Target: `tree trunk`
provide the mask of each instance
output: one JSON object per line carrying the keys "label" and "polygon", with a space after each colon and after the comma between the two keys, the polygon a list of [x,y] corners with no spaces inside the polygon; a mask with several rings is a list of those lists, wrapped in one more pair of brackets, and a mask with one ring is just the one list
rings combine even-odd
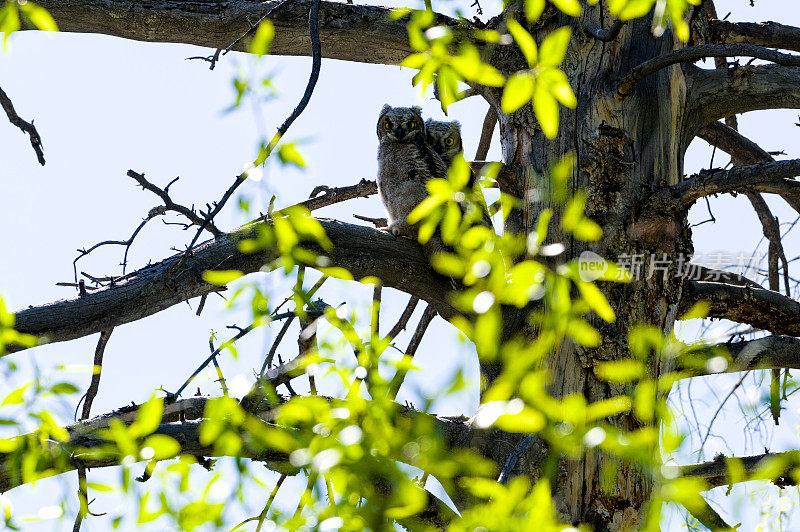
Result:
{"label": "tree trunk", "polygon": [[[498,110],[504,162],[512,167],[534,170],[517,172],[516,196],[539,199],[525,204],[524,210],[509,218],[506,231],[533,231],[538,213],[549,207],[558,212],[558,206],[549,200],[548,180],[529,177],[546,175],[547,167],[572,152],[578,161],[569,185],[571,190],[583,189],[588,193],[587,215],[603,227],[603,240],[592,243],[577,241],[551,221],[549,239],[566,245],[565,262],[588,250],[614,262],[631,255],[645,258],[640,275],[629,284],[599,283],[618,319],[610,325],[595,317],[591,321],[603,337],[600,347],[588,349],[566,342],[545,362],[552,379],[551,392],[556,398],[580,393],[589,403],[630,393],[629,389],[600,380],[593,372],[594,363],[631,357],[627,341],[629,328],[636,323],[650,324],[667,334],[673,329],[681,287],[675,268],[681,254],[688,257],[692,248],[684,211],[680,220],[670,213],[642,212],[640,206],[651,192],[682,180],[683,153],[690,140],[682,134],[686,87],[680,65],[664,69],[640,81],[628,96],[618,95],[617,82],[635,65],[682,46],[669,32],[654,38],[648,17],[626,23],[617,39],[606,43],[583,34],[573,23],[573,38],[562,66],[578,99],[577,109],[561,109],[558,137],[549,141],[539,128],[529,105],[510,115],[499,112],[500,91],[486,96]],[[604,454],[589,452],[579,459],[562,459],[554,492],[557,508],[568,523],[590,523],[596,531],[631,530],[640,524],[654,484],[645,472]],[[506,46],[492,50],[487,60],[507,74],[527,67],[515,47]],[[547,10],[540,21],[528,29],[539,43],[555,29],[575,21],[553,9]],[[632,413],[615,417],[611,422],[627,432],[658,420],[642,421]],[[586,7],[583,23],[593,23],[608,28],[611,24],[600,7]],[[664,361],[652,357],[649,377],[656,378],[665,371]],[[608,467],[616,468],[616,480],[604,489],[601,480]],[[649,276],[651,256],[670,266],[667,273],[658,269]],[[504,337],[518,332],[520,320],[507,320]]]}

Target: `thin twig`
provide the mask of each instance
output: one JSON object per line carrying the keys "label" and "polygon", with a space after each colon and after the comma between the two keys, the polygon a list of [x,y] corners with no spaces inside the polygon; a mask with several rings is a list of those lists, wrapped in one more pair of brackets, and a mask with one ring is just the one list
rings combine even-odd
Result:
{"label": "thin twig", "polygon": [[368,197],[377,193],[377,183],[373,180],[362,179],[358,184],[344,187],[337,187],[333,188],[323,185],[315,187],[307,200],[301,201],[298,205],[305,206],[310,211],[351,199],[363,197]]}
{"label": "thin twig", "polygon": [[189,219],[192,224],[200,226],[204,229],[207,227],[210,232],[216,237],[220,237],[223,232],[211,223],[212,216],[199,214],[192,209],[176,203],[172,199],[169,194],[169,187],[179,179],[175,179],[162,189],[146,179],[144,175],[129,169],[127,175],[136,181],[143,189],[151,192],[160,198],[164,203],[166,210],[173,211],[178,213]]}
{"label": "thin twig", "polygon": [[164,206],[159,206],[150,210],[148,214],[137,227],[128,240],[122,241],[107,240],[96,244],[87,249],[78,249],[79,255],[73,261],[74,278],[76,283],[78,282],[77,271],[77,262],[82,258],[93,252],[97,248],[108,245],[120,245],[125,247],[125,251],[123,256],[122,269],[123,276],[126,270],[128,253],[134,241],[140,232],[149,221],[155,217],[163,215],[167,212],[168,207]]}
{"label": "thin twig", "polygon": [[407,324],[413,313],[419,301],[419,298],[415,296],[411,296],[407,305],[398,321],[390,331],[387,336],[390,338],[394,338],[402,331],[406,328]]}
{"label": "thin twig", "polygon": [[527,450],[534,441],[534,435],[530,435],[525,438],[509,456],[505,463],[498,480],[499,484],[506,484],[510,476],[510,475],[519,459]]}
{"label": "thin twig", "polygon": [[416,351],[420,344],[428,326],[436,315],[436,310],[429,304],[426,308],[418,324],[414,334],[402,359],[401,364],[390,384],[388,396],[390,400],[394,400],[405,378]]}
{"label": "thin twig", "polygon": [[[112,328],[102,331],[98,340],[93,361],[92,375],[89,387],[84,397],[84,401],[80,421],[88,419],[90,415],[92,403],[98,393],[104,352],[109,339],[113,331],[113,326]],[[79,487],[78,491],[79,501],[79,510],[74,522],[73,528],[73,532],[77,532],[81,529],[81,524],[85,516],[89,514],[89,506],[86,476],[86,472],[85,468],[78,467],[78,473]]]}
{"label": "thin twig", "polygon": [[368,217],[356,214],[353,214],[353,217],[357,218],[357,219],[371,223],[377,228],[383,228],[388,227],[388,222],[387,218],[376,218]]}
{"label": "thin twig", "polygon": [[[217,357],[213,357],[212,361],[217,373],[218,377],[218,381],[220,384],[223,396],[229,396],[227,385],[220,366],[218,362]],[[212,353],[216,350],[213,344],[213,340],[209,337],[209,348]]]}
{"label": "thin twig", "polygon": [[42,142],[41,138],[33,123],[32,119],[30,123],[19,117],[15,110],[12,102],[6,93],[0,87],[0,106],[2,106],[11,124],[17,127],[29,136],[31,144],[37,156],[38,161],[41,165],[45,165]]}

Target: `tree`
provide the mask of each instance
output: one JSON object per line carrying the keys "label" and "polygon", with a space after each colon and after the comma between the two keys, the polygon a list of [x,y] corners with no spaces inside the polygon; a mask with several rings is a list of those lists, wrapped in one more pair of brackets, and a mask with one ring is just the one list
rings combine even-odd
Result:
{"label": "tree", "polygon": [[[761,194],[776,194],[797,210],[793,179],[800,171],[797,160],[779,161],[737,132],[735,115],[756,110],[799,107],[797,57],[774,49],[798,51],[798,29],[774,23],[750,24],[718,20],[712,3],[621,1],[603,7],[562,0],[551,5],[529,0],[526,4],[509,3],[502,15],[484,25],[420,10],[394,17],[384,8],[311,1],[188,5],[171,3],[40,2],[63,31],[92,32],[142,40],[194,43],[219,49],[248,49],[276,54],[315,56],[420,68],[419,82],[435,84],[444,107],[458,100],[460,81],[488,102],[500,129],[504,164],[487,171],[500,190],[504,235],[451,231],[457,254],[429,262],[417,246],[368,227],[309,218],[298,208],[272,211],[257,223],[231,233],[220,231],[213,218],[247,176],[237,179],[220,201],[199,212],[174,203],[168,192],[133,170],[128,175],[165,202],[152,216],[174,209],[197,231],[188,252],[168,258],[90,292],[81,284],[79,297],[16,312],[13,328],[57,343],[99,332],[98,358],[112,329],[192,298],[205,298],[236,277],[276,263],[296,269],[295,312],[308,334],[300,336],[299,360],[274,367],[242,404],[167,396],[163,413],[159,401],[109,417],[131,423],[100,434],[94,432],[107,418],[82,423],[67,436],[43,417],[38,436],[7,443],[5,489],[44,473],[120,463],[120,458],[149,448],[151,461],[181,453],[195,457],[238,455],[260,460],[286,475],[308,467],[308,508],[314,508],[314,484],[328,473],[333,495],[354,493],[369,500],[362,506],[340,499],[334,510],[315,510],[320,517],[342,517],[345,526],[381,528],[392,516],[406,526],[499,526],[493,518],[546,519],[608,531],[657,526],[661,500],[680,503],[707,527],[727,527],[698,494],[709,487],[760,477],[783,485],[797,480],[795,454],[723,459],[677,470],[662,467],[659,451],[670,452],[678,443],[664,400],[676,380],[715,372],[796,367],[797,302],[793,300],[779,227]],[[420,337],[435,312],[457,325],[476,345],[482,360],[482,408],[473,419],[444,419],[382,401],[377,392],[392,400],[407,367],[400,363],[397,378],[382,383],[377,361],[390,339],[361,335],[348,320],[313,300],[314,289],[303,288],[303,273],[312,267],[332,276],[373,277],[430,305],[417,330]],[[685,274],[692,247],[686,214],[694,201],[720,193],[744,193],[757,212],[769,244],[767,290],[749,280],[710,272],[695,280]],[[382,430],[391,445],[374,460],[337,455],[334,465],[323,467],[331,449],[319,446],[320,418],[343,432],[329,403],[318,398],[279,400],[273,389],[306,372],[308,362],[326,363],[310,326],[323,316],[353,345],[362,371],[341,371],[343,379],[365,380],[373,401],[359,401],[357,391],[347,396],[350,415],[362,419],[361,446],[375,450]],[[699,313],[751,326],[774,336],[711,346],[681,346],[668,338],[678,317]],[[735,167],[684,177],[684,154],[696,136],[731,154]],[[401,479],[392,458],[414,464],[443,482],[462,519]],[[469,172],[462,162],[420,216],[445,234],[453,194]],[[376,192],[369,182],[328,192],[304,202],[306,208]],[[300,162],[292,144],[281,144],[281,135],[264,139],[256,164],[276,150],[280,160]],[[771,407],[776,423],[789,385],[778,373],[771,376]],[[254,297],[254,327],[277,312]],[[613,259],[632,270],[629,282],[610,282],[623,271],[599,259]],[[466,290],[454,299],[443,273],[462,279]],[[433,445],[427,452],[403,456],[406,443]],[[171,508],[188,528],[197,511]],[[25,470],[12,467],[20,455],[39,459]],[[663,275],[637,275],[635,257],[649,258],[641,267]],[[731,57],[756,58],[770,65],[727,63]],[[714,70],[693,66],[701,58],[717,58]],[[23,350],[26,340],[11,337],[9,350]],[[363,422],[391,419],[371,433]],[[11,122],[32,133],[5,104]],[[421,439],[427,432],[444,435],[436,444]],[[66,441],[51,448],[40,443],[48,438]],[[302,511],[284,526],[299,528]],[[214,238],[193,247],[205,230]],[[460,457],[460,450],[471,450],[473,463]]]}

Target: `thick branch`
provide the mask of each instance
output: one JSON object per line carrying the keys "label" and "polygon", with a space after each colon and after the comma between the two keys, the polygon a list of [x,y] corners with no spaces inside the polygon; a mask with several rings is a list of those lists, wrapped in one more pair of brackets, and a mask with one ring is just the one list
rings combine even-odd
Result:
{"label": "thick branch", "polygon": [[749,44],[796,51],[800,51],[800,28],[784,25],[774,22],[751,23],[745,22],[734,22],[713,19],[709,21],[712,42],[719,44]]}
{"label": "thick branch", "polygon": [[792,336],[800,336],[800,303],[777,292],[761,289],[712,282],[690,281],[684,283],[678,314],[686,313],[696,302],[707,301],[710,305],[708,318],[726,319],[745,324],[777,334]]}
{"label": "thick branch", "polygon": [[[800,339],[786,336],[773,335],[754,340],[733,342],[708,346],[706,349],[679,357],[677,361],[679,367],[691,376],[697,376],[715,374],[723,372],[730,373],[758,369],[800,369]],[[709,358],[723,352],[729,353],[731,359],[727,366],[721,367],[707,364]]]}
{"label": "thick branch", "polygon": [[734,129],[720,122],[714,122],[707,125],[699,131],[697,135],[711,145],[718,148],[731,156],[734,164],[739,165],[750,165],[775,160],[769,153]]}
{"label": "thick branch", "polygon": [[[188,255],[177,255],[130,274],[112,285],[79,297],[30,308],[17,312],[15,326],[18,331],[45,337],[45,343],[70,340],[144,318],[179,303],[221,289],[204,281],[200,275],[207,270],[239,270],[246,274],[259,271],[278,257],[272,249],[253,254],[243,254],[238,249],[238,240],[254,233],[256,225],[236,232],[228,233],[200,245]],[[319,220],[333,245],[332,251],[325,254],[328,260],[325,266],[338,266],[349,270],[356,280],[370,275],[380,278],[384,284],[428,301],[444,317],[454,316],[455,311],[445,298],[450,284],[432,270],[420,246],[409,240],[395,237],[377,230],[333,220]],[[316,263],[308,267],[320,267]]]}
{"label": "thick branch", "polygon": [[709,44],[686,47],[649,60],[634,68],[623,78],[618,87],[619,94],[624,95],[628,94],[639,81],[669,66],[680,63],[693,62],[710,57],[726,57],[743,56],[770,61],[779,65],[790,66],[800,66],[800,56],[791,55],[764,48],[760,46],[741,44],[726,45]]}
{"label": "thick branch", "polygon": [[655,194],[651,202],[660,203],[666,203],[673,207],[682,208],[688,207],[698,199],[707,196],[724,193],[755,191],[761,191],[760,185],[770,182],[800,176],[800,159],[766,162],[745,166],[736,166],[728,170],[717,169],[711,170],[703,170],[698,174],[675,185],[666,188]]}
{"label": "thick branch", "polygon": [[[680,467],[682,476],[691,476],[703,478],[712,487],[716,487],[749,480],[769,480],[779,486],[795,485],[796,481],[793,478],[792,472],[800,459],[800,452],[795,451],[780,453],[770,453],[753,456],[727,458],[720,455],[717,459],[709,462],[684,466]],[[741,464],[747,477],[733,480],[728,476],[728,468],[726,460],[738,460]],[[784,466],[777,469],[767,468],[771,461]],[[767,471],[767,469],[774,473],[766,476],[758,474],[760,470]]]}
{"label": "thick branch", "polygon": [[[41,0],[37,3],[49,10],[62,32],[97,33],[141,41],[183,43],[219,49],[226,48],[250,29],[251,25],[278,3],[278,0],[268,2],[211,0],[200,2],[189,2],[178,0],[161,0],[157,2],[142,0]],[[328,58],[378,64],[397,64],[412,52],[408,39],[405,20],[389,20],[390,8],[334,2],[321,2],[319,26],[323,57]],[[276,55],[310,55],[311,47],[307,19],[312,0],[292,0],[268,17],[275,24],[276,34],[269,53]],[[234,46],[235,50],[246,51],[250,41],[249,36]],[[456,20],[440,16],[439,23],[455,26]]]}
{"label": "thick branch", "polygon": [[749,66],[725,70],[703,70],[689,65],[685,67],[687,74],[687,98],[686,115],[690,132],[698,130],[704,126],[725,117],[752,111],[770,109],[800,109],[800,67],[776,66]]}

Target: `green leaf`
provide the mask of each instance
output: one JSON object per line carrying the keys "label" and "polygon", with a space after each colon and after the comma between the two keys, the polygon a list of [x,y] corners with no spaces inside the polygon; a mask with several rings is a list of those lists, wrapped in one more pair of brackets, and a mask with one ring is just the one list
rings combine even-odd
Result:
{"label": "green leaf", "polygon": [[65,394],[63,395],[73,394],[79,391],[78,387],[71,383],[65,382],[61,382],[55,384],[50,387],[50,391],[54,394]]}
{"label": "green leaf", "polygon": [[6,49],[9,36],[20,28],[20,24],[19,15],[16,2],[7,2],[0,10],[0,32],[4,33],[3,42],[4,51]]}
{"label": "green leaf", "polygon": [[509,19],[507,22],[508,29],[530,66],[535,66],[538,62],[538,48],[534,39],[515,19]]}
{"label": "green leaf", "polygon": [[136,421],[130,425],[129,430],[130,434],[135,437],[142,437],[153,433],[158,427],[162,419],[164,402],[162,398],[153,396],[151,399],[139,406],[136,417]]}
{"label": "green leaf", "polygon": [[552,0],[553,4],[566,14],[575,17],[579,16],[581,14],[582,10],[578,0]]}
{"label": "green leaf", "polygon": [[174,439],[168,436],[161,434],[155,434],[146,438],[142,446],[144,448],[149,447],[153,449],[154,453],[153,460],[163,460],[175,457],[181,452],[181,445]]}
{"label": "green leaf", "polygon": [[543,12],[545,8],[546,4],[546,0],[525,0],[525,12],[526,18],[528,22],[534,22],[538,20]]}
{"label": "green leaf", "polygon": [[614,383],[623,384],[637,381],[646,375],[646,368],[643,362],[637,360],[627,359],[613,361],[599,362],[594,366],[594,372],[597,377],[605,381]]}
{"label": "green leaf", "polygon": [[501,99],[501,108],[504,113],[510,113],[515,111],[530,101],[534,93],[536,85],[536,80],[532,73],[528,71],[514,73],[506,82]]}
{"label": "green leaf", "polygon": [[267,53],[275,35],[275,30],[272,21],[268,19],[262,20],[257,29],[249,48],[249,52],[261,56]]}
{"label": "green leaf", "polygon": [[610,417],[630,410],[632,401],[628,396],[618,396],[595,402],[587,406],[586,417],[586,421],[593,421]]}
{"label": "green leaf", "polygon": [[23,396],[25,392],[33,383],[28,383],[9,393],[0,404],[0,406],[21,404],[24,401]]}
{"label": "green leaf", "polygon": [[710,304],[706,301],[699,301],[692,306],[689,311],[688,311],[679,318],[679,320],[702,319],[707,317],[710,311]]}
{"label": "green leaf", "polygon": [[202,277],[207,282],[219,286],[223,286],[243,276],[243,272],[238,270],[223,270],[219,271],[207,270],[202,273]]}
{"label": "green leaf", "polygon": [[[556,67],[562,63],[571,37],[571,30],[569,26],[564,26],[554,31],[547,36],[542,43],[539,50],[539,65],[544,67],[547,66]],[[577,9],[581,10],[579,4]]]}
{"label": "green leaf", "polygon": [[612,308],[603,294],[597,286],[590,282],[578,281],[576,283],[583,299],[603,320],[610,323],[615,320],[615,314]]}
{"label": "green leaf", "polygon": [[587,347],[597,347],[601,341],[601,335],[587,322],[579,318],[571,318],[567,327],[567,334],[573,338],[578,344]]}
{"label": "green leaf", "polygon": [[46,9],[31,2],[27,2],[25,3],[19,3],[19,8],[28,20],[38,29],[44,31],[58,31],[58,29],[55,21]]}
{"label": "green leaf", "polygon": [[305,168],[306,164],[304,159],[298,152],[294,143],[288,143],[280,146],[278,153],[279,160],[283,165],[292,164],[300,168]]}
{"label": "green leaf", "polygon": [[558,103],[554,97],[548,91],[539,89],[540,85],[537,86],[533,100],[533,107],[535,115],[547,138],[552,139],[556,137],[558,131],[559,113]]}

